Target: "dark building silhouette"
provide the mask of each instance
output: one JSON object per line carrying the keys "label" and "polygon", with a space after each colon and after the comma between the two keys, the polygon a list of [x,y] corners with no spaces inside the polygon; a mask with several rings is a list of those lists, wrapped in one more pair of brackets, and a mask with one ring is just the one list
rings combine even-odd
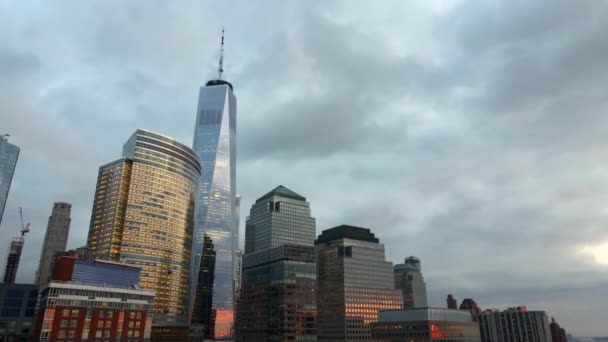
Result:
{"label": "dark building silhouette", "polygon": [[557,323],[553,317],[551,319],[550,328],[552,340],[552,342],[567,342],[568,340],[567,335],[565,329],[561,328],[561,326]]}
{"label": "dark building silhouette", "polygon": [[471,298],[465,298],[462,302],[460,306],[460,310],[466,310],[470,312],[472,320],[476,322],[477,322],[481,311],[476,302]]}
{"label": "dark building silhouette", "polygon": [[0,341],[30,341],[33,337],[33,333],[35,321],[35,316],[38,294],[38,286],[34,284],[0,284]]}
{"label": "dark building silhouette", "polygon": [[198,273],[198,285],[196,289],[196,293],[192,317],[192,324],[199,324],[203,326],[205,339],[214,337],[215,315],[213,308],[213,290],[216,253],[211,239],[205,235],[202,251],[200,269]]}
{"label": "dark building silhouette", "polygon": [[24,244],[24,237],[16,237],[11,241],[5,269],[3,279],[3,283],[11,284],[15,282],[16,277],[22,252]]}
{"label": "dark building silhouette", "polygon": [[452,309],[457,309],[458,307],[458,303],[456,299],[457,298],[454,298],[452,294],[448,294],[447,301],[447,308]]}

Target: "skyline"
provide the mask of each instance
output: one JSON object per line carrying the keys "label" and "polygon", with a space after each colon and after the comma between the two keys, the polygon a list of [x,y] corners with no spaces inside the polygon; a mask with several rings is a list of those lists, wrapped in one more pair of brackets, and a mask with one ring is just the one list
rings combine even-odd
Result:
{"label": "skyline", "polygon": [[[264,11],[241,1],[237,12],[230,3],[150,8],[133,3],[30,7],[24,4],[0,5],[0,34],[8,36],[0,44],[0,123],[21,151],[0,232],[9,236],[18,236],[18,206],[24,207],[25,221],[33,223],[25,244],[17,281],[33,281],[51,205],[57,200],[74,204],[68,249],[85,244],[98,166],[113,158],[134,129],[145,128],[168,135],[189,146],[198,87],[217,73],[217,37],[222,26],[226,27],[225,77],[234,84],[240,112],[238,188],[245,208],[268,189],[282,184],[306,195],[317,220],[317,232],[344,223],[371,228],[386,246],[388,260],[398,263],[411,254],[422,260],[431,305],[442,306],[448,292],[460,300],[471,296],[482,308],[526,305],[555,316],[563,327],[577,335],[608,335],[598,320],[607,304],[608,268],[583,250],[600,250],[608,240],[603,203],[608,185],[601,159],[608,120],[600,114],[608,101],[600,89],[607,78],[600,52],[608,48],[602,34],[608,21],[606,5],[567,2],[531,4],[520,1],[492,5],[448,0],[440,5],[417,4],[358,7],[339,3],[307,8],[291,1]],[[73,7],[82,13],[79,19],[64,15]],[[116,15],[101,21],[97,11]],[[0,257],[5,258],[7,244],[2,244]],[[177,26],[158,25],[170,19]],[[139,39],[154,32],[154,40]],[[239,228],[244,231],[244,214]]]}

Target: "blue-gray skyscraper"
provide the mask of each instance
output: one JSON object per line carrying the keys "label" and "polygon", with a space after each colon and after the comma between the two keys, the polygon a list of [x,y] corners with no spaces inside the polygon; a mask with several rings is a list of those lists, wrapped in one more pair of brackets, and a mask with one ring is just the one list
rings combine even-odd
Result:
{"label": "blue-gray skyscraper", "polygon": [[[200,160],[202,168],[197,198],[195,218],[195,228],[193,240],[193,257],[191,277],[192,282],[191,291],[192,322],[204,325],[208,337],[218,340],[232,339],[234,328],[234,260],[236,256],[236,243],[233,239],[238,239],[238,230],[236,214],[236,107],[237,103],[231,83],[221,80],[222,62],[220,58],[219,79],[209,81],[200,88],[195,129],[193,148]],[[212,292],[212,302],[198,298],[197,293],[208,293]],[[212,277],[199,276],[200,271],[207,272],[211,269],[215,270]],[[208,254],[215,259],[215,267],[209,267],[210,260],[204,260]],[[204,253],[203,245],[212,247],[214,253]]]}
{"label": "blue-gray skyscraper", "polygon": [[2,135],[0,138],[0,222],[1,224],[5,206],[10,188],[20,149],[16,146],[9,143],[8,144],[7,135]]}

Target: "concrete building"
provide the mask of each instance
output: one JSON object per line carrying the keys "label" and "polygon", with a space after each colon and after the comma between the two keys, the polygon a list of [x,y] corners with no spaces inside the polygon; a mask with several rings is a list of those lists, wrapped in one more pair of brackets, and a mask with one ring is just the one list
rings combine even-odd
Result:
{"label": "concrete building", "polygon": [[0,284],[0,341],[12,342],[15,341],[30,341],[33,335],[36,307],[38,295],[38,286],[34,284]]}
{"label": "concrete building", "polygon": [[434,341],[449,342],[480,342],[480,334],[478,324],[471,319],[470,315],[466,312],[457,310],[442,308],[409,308],[411,309],[379,311],[379,315],[378,322],[372,324],[372,342],[399,342],[403,341],[414,342],[430,342]]}
{"label": "concrete building", "polygon": [[528,311],[526,307],[522,307],[512,308],[503,311],[493,310],[487,310],[481,313],[479,317],[479,324],[482,342],[496,342],[515,341],[538,342],[551,342],[551,335],[548,318],[544,311]]}
{"label": "concrete building", "polygon": [[154,299],[154,292],[141,289],[138,285],[141,272],[140,268],[108,261],[80,259],[76,256],[61,256],[56,263],[56,271],[51,281],[42,287],[34,337],[38,341],[135,341],[142,342],[151,340],[152,314]]}
{"label": "concrete building", "polygon": [[565,329],[563,328],[557,323],[553,317],[551,319],[550,328],[552,340],[552,342],[568,342],[567,334],[566,333]]}
{"label": "concrete building", "polygon": [[448,294],[447,300],[447,308],[452,309],[458,309],[458,302],[456,298],[454,298],[452,294]]}
{"label": "concrete building", "polygon": [[194,203],[201,169],[197,156],[192,149],[166,136],[143,130],[137,130],[123,146],[123,158],[100,167],[89,230],[88,243],[95,258],[134,265],[142,268],[140,283],[141,288],[156,292],[154,307],[154,323],[167,322],[187,322],[192,242],[194,223]]}
{"label": "concrete building", "polygon": [[304,197],[281,185],[258,199],[252,207],[246,225],[246,244],[242,268],[242,279],[240,299],[238,304],[237,341],[249,342],[276,341],[315,341],[317,332],[316,269],[314,248],[315,220],[311,215],[310,205]]}
{"label": "concrete building", "polygon": [[400,289],[396,291],[392,263],[386,260],[384,247],[369,229],[344,225],[322,231],[315,242],[315,249],[317,261],[318,296],[317,304],[318,341],[369,341],[371,337],[371,324],[378,321],[378,314],[380,310],[402,309],[403,301]]}
{"label": "concrete building", "polygon": [[9,136],[5,134],[0,136],[0,224],[1,224],[5,207],[17,162],[20,151],[19,147],[9,143],[7,137]]}
{"label": "concrete building", "polygon": [[421,270],[421,263],[419,259],[411,255],[410,257],[406,258],[404,263],[395,265],[394,267],[395,287],[402,291],[403,301],[404,308],[427,307],[427,302],[426,285]]}
{"label": "concrete building", "polygon": [[52,274],[52,270],[55,254],[66,250],[71,220],[70,216],[71,210],[71,204],[63,202],[54,203],[52,212],[49,218],[41,253],[38,269],[36,273],[36,283],[42,285],[46,284]]}

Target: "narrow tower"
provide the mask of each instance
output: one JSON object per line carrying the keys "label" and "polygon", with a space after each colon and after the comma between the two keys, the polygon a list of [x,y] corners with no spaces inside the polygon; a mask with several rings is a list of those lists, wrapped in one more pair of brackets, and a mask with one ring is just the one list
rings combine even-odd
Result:
{"label": "narrow tower", "polygon": [[395,287],[402,291],[404,308],[410,308],[427,307],[427,302],[426,285],[421,270],[421,263],[419,259],[413,256],[406,258],[403,264],[394,265]]}
{"label": "narrow tower", "polygon": [[20,212],[21,226],[21,231],[20,229],[21,236],[13,238],[10,244],[9,253],[7,257],[5,270],[3,278],[3,283],[11,284],[15,282],[16,277],[24,244],[24,238],[25,234],[29,232],[29,228],[30,224],[24,225],[23,214],[22,208],[19,208]]}
{"label": "narrow tower", "polygon": [[234,238],[239,236],[236,216],[236,123],[237,103],[232,84],[222,79],[223,65],[224,35],[222,30],[218,78],[210,81],[200,88],[199,93],[193,148],[200,160],[202,169],[197,194],[193,248],[193,258],[191,268],[191,292],[190,305],[192,310],[200,310],[193,304],[201,302],[195,298],[197,293],[206,293],[207,289],[200,289],[199,286],[209,286],[199,282],[199,273],[203,265],[208,264],[209,260],[202,260],[208,253],[203,252],[204,244],[213,245],[215,253],[214,260],[215,264],[212,287],[211,312],[191,313],[191,323],[213,325],[204,327],[208,338],[219,340],[229,340],[233,338],[234,328],[234,269],[236,254]]}
{"label": "narrow tower", "polygon": [[17,146],[8,143],[8,134],[0,135],[0,223],[2,222],[2,218],[13,177],[14,172],[17,162],[20,150]]}
{"label": "narrow tower", "polygon": [[49,217],[38,268],[36,275],[36,284],[43,285],[48,282],[54,262],[54,256],[59,252],[64,252],[66,249],[69,231],[71,220],[70,216],[71,210],[71,204],[63,202],[56,202],[54,204],[51,216]]}

